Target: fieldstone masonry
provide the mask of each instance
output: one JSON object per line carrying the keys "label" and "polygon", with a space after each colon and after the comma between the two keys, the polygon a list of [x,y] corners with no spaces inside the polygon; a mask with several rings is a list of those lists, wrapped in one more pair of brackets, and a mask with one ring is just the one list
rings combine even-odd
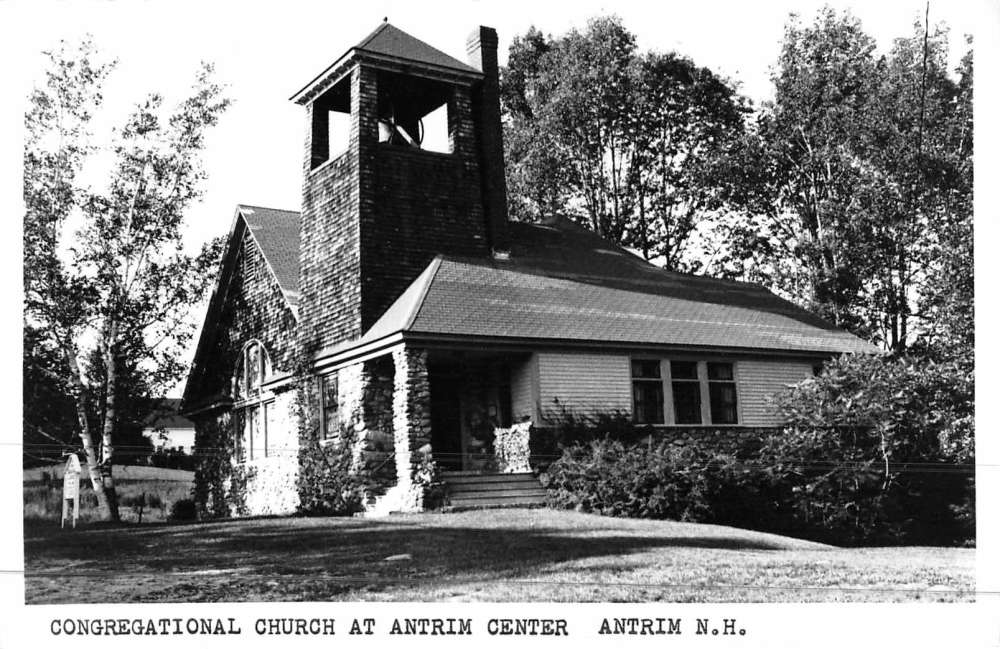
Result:
{"label": "fieldstone masonry", "polygon": [[407,512],[422,511],[425,488],[433,479],[433,466],[430,454],[430,388],[427,371],[427,351],[402,346],[392,351],[394,368],[393,419],[394,443],[396,470],[396,484],[377,500],[368,512],[374,515],[383,515],[394,511]]}
{"label": "fieldstone masonry", "polygon": [[376,496],[395,483],[394,441],[392,407],[394,390],[393,377],[393,366],[390,357],[382,357],[342,367],[338,372],[340,420],[342,424],[350,426],[356,435],[352,452],[352,472],[370,471],[378,486]]}

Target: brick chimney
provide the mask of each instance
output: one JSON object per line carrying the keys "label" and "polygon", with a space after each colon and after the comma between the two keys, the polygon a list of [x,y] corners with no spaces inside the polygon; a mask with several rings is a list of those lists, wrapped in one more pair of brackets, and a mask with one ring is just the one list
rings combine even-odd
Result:
{"label": "brick chimney", "polygon": [[500,118],[499,83],[498,60],[497,56],[498,38],[496,31],[490,27],[480,26],[467,39],[467,55],[469,64],[483,72],[484,79],[478,91],[473,93],[473,115],[478,137],[483,205],[491,246],[495,253],[505,254],[509,252],[510,242],[508,223],[507,192],[503,153],[502,128]]}

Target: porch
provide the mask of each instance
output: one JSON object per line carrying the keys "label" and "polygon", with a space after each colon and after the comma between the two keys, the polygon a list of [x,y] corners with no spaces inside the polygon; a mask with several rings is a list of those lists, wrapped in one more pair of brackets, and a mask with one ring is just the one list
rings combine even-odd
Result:
{"label": "porch", "polygon": [[498,465],[497,448],[497,429],[510,429],[513,423],[511,388],[511,366],[527,362],[527,355],[515,355],[480,352],[432,350],[428,352],[428,378],[430,390],[431,445],[433,460],[442,473],[485,474],[497,473],[507,468]]}
{"label": "porch", "polygon": [[[337,370],[339,420],[355,430],[354,466],[375,478],[377,485],[370,494],[369,511],[378,515],[394,511],[413,511],[440,504],[456,507],[540,504],[545,497],[529,462],[530,417],[517,416],[513,394],[531,394],[530,373],[524,371],[531,354],[452,349],[423,349],[401,344]],[[443,503],[425,501],[435,483],[444,484]]]}

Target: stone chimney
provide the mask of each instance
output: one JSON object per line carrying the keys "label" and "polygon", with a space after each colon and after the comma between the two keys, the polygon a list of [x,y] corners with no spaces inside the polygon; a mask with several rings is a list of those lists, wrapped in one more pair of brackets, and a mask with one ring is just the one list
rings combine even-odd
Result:
{"label": "stone chimney", "polygon": [[483,72],[484,79],[478,91],[473,94],[473,113],[478,139],[482,186],[483,206],[492,249],[501,256],[509,252],[510,242],[508,223],[507,196],[503,151],[502,128],[500,119],[499,76],[497,51],[498,39],[495,28],[480,26],[468,36],[466,48],[469,64]]}

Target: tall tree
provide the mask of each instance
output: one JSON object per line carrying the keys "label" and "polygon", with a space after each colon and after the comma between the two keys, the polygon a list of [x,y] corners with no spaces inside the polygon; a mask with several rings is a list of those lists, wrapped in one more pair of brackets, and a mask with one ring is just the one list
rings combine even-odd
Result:
{"label": "tall tree", "polygon": [[[64,376],[75,405],[78,434],[92,484],[105,519],[117,520],[118,512],[112,469],[115,425],[120,421],[122,367],[141,374],[149,385],[167,386],[183,376],[179,357],[195,328],[187,313],[207,290],[220,244],[214,240],[192,255],[183,248],[181,228],[185,211],[198,197],[205,174],[198,161],[207,129],[214,125],[229,103],[211,78],[212,66],[204,65],[197,75],[192,95],[166,114],[161,96],[154,94],[136,106],[106,152],[113,162],[106,188],[84,187],[79,174],[89,156],[99,150],[90,142],[89,119],[101,104],[101,85],[114,65],[98,63],[93,45],[87,42],[50,53],[45,82],[34,90],[25,120],[27,134],[24,152],[25,321],[62,354]],[[100,368],[87,368],[86,359],[94,359]],[[101,385],[90,385],[87,378],[97,379]],[[78,220],[78,231],[67,231]]]}
{"label": "tall tree", "polygon": [[775,100],[761,112],[753,130],[730,153],[725,186],[732,215],[721,235],[731,252],[724,265],[727,272],[767,283],[834,322],[891,349],[903,350],[920,335],[919,316],[932,269],[941,265],[945,230],[960,237],[952,224],[970,217],[971,144],[961,144],[965,129],[960,86],[946,73],[947,41],[944,30],[932,30],[926,20],[916,25],[913,37],[898,39],[886,56],[876,57],[872,40],[855,17],[825,7],[810,26],[793,19],[788,26],[775,75]]}
{"label": "tall tree", "polygon": [[831,8],[825,8],[812,26],[804,26],[795,18],[787,26],[777,68],[773,76],[775,100],[764,107],[748,140],[735,149],[729,173],[732,204],[745,208],[726,235],[743,263],[754,268],[754,280],[762,280],[803,301],[814,310],[843,326],[857,326],[851,307],[857,289],[855,233],[850,226],[857,176],[853,144],[858,138],[857,124],[863,120],[874,88],[874,42],[851,15],[838,16]]}
{"label": "tall tree", "polygon": [[655,260],[669,270],[699,270],[702,264],[689,246],[695,231],[721,204],[717,160],[742,132],[745,113],[749,110],[746,100],[738,96],[731,85],[706,68],[699,68],[689,59],[673,53],[650,52],[641,57],[636,87],[634,130],[636,164],[632,167],[637,207],[631,222],[628,243],[640,250],[645,258]]}
{"label": "tall tree", "polygon": [[591,19],[583,31],[573,30],[558,38],[547,38],[533,28],[513,41],[502,81],[508,180],[513,217],[529,221],[557,213],[569,216],[611,240],[638,248],[644,256],[673,269],[690,269],[698,264],[689,246],[691,234],[717,205],[718,193],[709,162],[714,151],[742,130],[743,103],[728,83],[680,55],[637,52],[634,35],[614,16]]}

